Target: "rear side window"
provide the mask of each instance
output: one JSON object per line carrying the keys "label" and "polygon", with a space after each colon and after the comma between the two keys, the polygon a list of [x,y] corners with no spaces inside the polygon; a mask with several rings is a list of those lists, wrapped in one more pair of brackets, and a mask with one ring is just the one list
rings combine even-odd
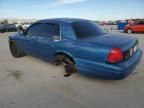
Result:
{"label": "rear side window", "polygon": [[59,36],[60,32],[59,34],[60,29],[59,31],[59,26],[57,24],[49,23],[45,23],[47,24],[43,24],[42,29],[40,31],[40,36],[43,37],[52,38],[54,36]]}
{"label": "rear side window", "polygon": [[38,36],[39,34],[39,32],[41,28],[42,24],[40,23],[38,23],[33,25],[27,30],[27,34],[31,36]]}
{"label": "rear side window", "polygon": [[104,30],[101,29],[95,22],[91,21],[77,21],[75,22],[74,22],[71,24],[76,36],[78,37],[76,38],[85,38],[94,37],[105,33]]}

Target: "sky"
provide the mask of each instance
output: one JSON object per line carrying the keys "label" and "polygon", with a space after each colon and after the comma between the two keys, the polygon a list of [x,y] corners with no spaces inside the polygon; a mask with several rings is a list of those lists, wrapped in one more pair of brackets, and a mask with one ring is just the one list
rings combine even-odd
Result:
{"label": "sky", "polygon": [[62,18],[66,17],[71,18],[81,18],[95,20],[112,20],[136,18],[144,18],[144,0],[0,0],[0,18],[24,18],[29,19],[33,18],[37,19],[56,18]]}

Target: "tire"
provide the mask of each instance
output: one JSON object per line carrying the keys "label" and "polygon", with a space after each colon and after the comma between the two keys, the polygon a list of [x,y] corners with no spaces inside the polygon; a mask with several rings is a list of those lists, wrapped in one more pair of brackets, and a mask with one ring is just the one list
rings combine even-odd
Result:
{"label": "tire", "polygon": [[13,57],[18,58],[25,56],[25,55],[27,55],[22,52],[18,51],[18,49],[15,43],[10,43],[9,47],[10,49],[10,51]]}
{"label": "tire", "polygon": [[74,62],[71,57],[61,54],[59,54],[55,56],[55,64],[58,65],[63,65],[66,73],[64,76],[67,77],[71,75],[71,74],[76,72],[76,67]]}
{"label": "tire", "polygon": [[127,33],[130,34],[133,32],[132,29],[127,29]]}
{"label": "tire", "polygon": [[4,33],[4,30],[0,30],[0,33]]}

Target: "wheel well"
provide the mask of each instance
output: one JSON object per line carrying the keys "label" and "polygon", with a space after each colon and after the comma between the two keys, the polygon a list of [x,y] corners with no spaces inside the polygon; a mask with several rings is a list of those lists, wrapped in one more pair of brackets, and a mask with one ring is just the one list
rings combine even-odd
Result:
{"label": "wheel well", "polygon": [[126,29],[129,30],[129,29],[133,31],[133,29],[131,28]]}
{"label": "wheel well", "polygon": [[14,42],[11,38],[9,42],[11,46],[13,43],[14,45]]}
{"label": "wheel well", "polygon": [[68,57],[74,64],[75,62],[73,58],[72,56],[71,58],[71,56],[67,54],[62,52],[59,52],[55,54],[55,56],[61,54],[62,55],[66,55],[64,56]]}

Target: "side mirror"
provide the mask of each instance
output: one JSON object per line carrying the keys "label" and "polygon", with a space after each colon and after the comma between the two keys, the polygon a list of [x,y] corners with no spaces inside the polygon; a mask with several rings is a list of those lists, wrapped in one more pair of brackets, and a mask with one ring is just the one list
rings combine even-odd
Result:
{"label": "side mirror", "polygon": [[60,36],[56,36],[58,35],[54,36],[53,35],[53,40],[56,41],[60,41]]}
{"label": "side mirror", "polygon": [[18,28],[18,33],[22,35],[26,35],[26,30],[22,28]]}

